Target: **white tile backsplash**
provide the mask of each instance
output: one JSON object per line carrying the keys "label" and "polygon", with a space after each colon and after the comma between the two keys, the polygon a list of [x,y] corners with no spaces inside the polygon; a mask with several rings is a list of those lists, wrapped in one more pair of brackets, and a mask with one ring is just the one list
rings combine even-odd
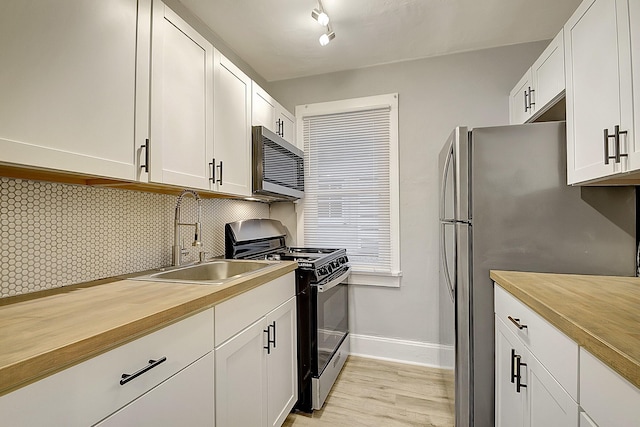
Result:
{"label": "white tile backsplash", "polygon": [[[106,188],[70,185],[5,178],[0,178],[0,297],[16,295],[165,266],[171,263],[171,247],[173,243],[173,222],[176,196]],[[263,203],[226,199],[202,199],[203,248],[212,256],[224,254],[224,223],[251,218],[269,217],[269,206]],[[182,202],[182,222],[194,222],[196,215],[196,202],[188,195]],[[186,260],[197,259],[200,248],[190,247],[192,230],[184,226],[182,234],[191,253]]]}

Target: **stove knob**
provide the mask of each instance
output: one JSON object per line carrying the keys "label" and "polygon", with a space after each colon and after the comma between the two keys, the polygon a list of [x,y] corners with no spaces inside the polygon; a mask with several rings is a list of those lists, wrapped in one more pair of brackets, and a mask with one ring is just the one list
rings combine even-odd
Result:
{"label": "stove knob", "polygon": [[327,265],[326,269],[327,269],[328,274],[331,274],[333,270],[332,266],[331,265]]}

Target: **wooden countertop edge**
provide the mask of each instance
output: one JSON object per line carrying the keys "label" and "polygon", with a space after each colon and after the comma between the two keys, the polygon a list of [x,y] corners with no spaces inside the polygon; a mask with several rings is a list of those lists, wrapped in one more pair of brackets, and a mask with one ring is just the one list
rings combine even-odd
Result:
{"label": "wooden countertop edge", "polygon": [[640,361],[633,359],[598,336],[585,329],[548,305],[526,292],[506,278],[500,275],[501,271],[491,271],[490,276],[496,283],[565,334],[579,345],[587,350],[636,387],[640,388]]}
{"label": "wooden countertop edge", "polygon": [[[236,279],[221,287],[211,287],[212,292],[145,317],[68,344],[0,368],[0,378],[2,378],[1,396],[94,357],[190,316],[207,309],[293,271],[298,267],[296,262],[283,262],[275,269],[271,269],[266,272],[249,274],[246,278]],[[90,286],[107,286],[120,280],[103,280],[98,281]],[[206,286],[208,285],[180,285],[178,286]]]}

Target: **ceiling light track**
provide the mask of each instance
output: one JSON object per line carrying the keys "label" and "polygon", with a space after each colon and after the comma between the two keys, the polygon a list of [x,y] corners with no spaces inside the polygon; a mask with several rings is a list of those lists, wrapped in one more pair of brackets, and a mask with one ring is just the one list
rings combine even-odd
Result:
{"label": "ceiling light track", "polygon": [[335,32],[332,31],[329,23],[330,19],[328,15],[324,10],[321,0],[318,0],[318,7],[312,10],[311,14],[312,18],[318,22],[322,26],[326,27],[326,32],[320,36],[319,40],[320,46],[326,46],[329,42],[335,38]]}

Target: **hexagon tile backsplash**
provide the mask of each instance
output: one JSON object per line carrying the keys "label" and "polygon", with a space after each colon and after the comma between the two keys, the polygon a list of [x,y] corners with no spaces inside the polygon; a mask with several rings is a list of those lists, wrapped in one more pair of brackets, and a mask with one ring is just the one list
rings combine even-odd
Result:
{"label": "hexagon tile backsplash", "polygon": [[[5,178],[0,179],[0,298],[161,267],[170,264],[173,239],[174,196],[115,189],[60,184]],[[269,206],[263,203],[226,199],[202,199],[203,249],[212,256],[224,254],[224,223],[251,218],[269,217]],[[182,222],[194,222],[196,217],[196,204],[193,198],[187,197],[182,202]],[[189,244],[190,230],[185,228],[182,234],[191,253],[187,259],[197,259],[199,255]]]}

